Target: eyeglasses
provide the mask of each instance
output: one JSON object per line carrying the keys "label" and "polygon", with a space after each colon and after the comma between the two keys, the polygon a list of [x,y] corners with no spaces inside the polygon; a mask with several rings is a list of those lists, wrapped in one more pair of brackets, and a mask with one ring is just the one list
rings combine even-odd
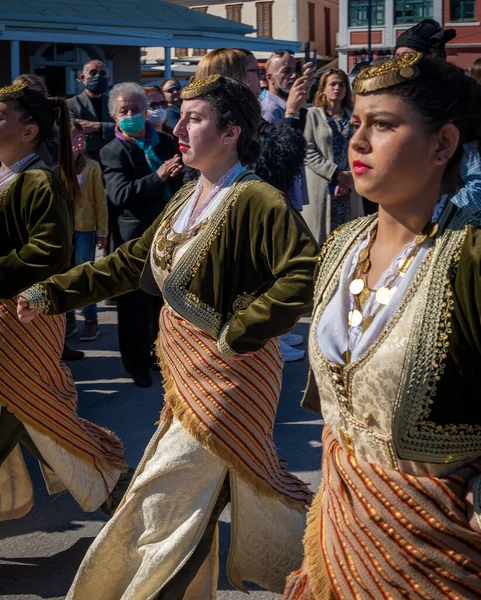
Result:
{"label": "eyeglasses", "polygon": [[160,107],[165,108],[169,107],[167,101],[163,101],[157,102],[153,101],[148,103],[151,110],[156,110]]}
{"label": "eyeglasses", "polygon": [[177,85],[163,90],[161,91],[167,92],[171,94],[175,92],[175,91],[179,91],[183,88],[182,87],[181,85]]}
{"label": "eyeglasses", "polygon": [[107,77],[107,71],[103,69],[98,70],[96,69],[91,69],[88,73],[89,77],[93,77],[98,75],[102,77]]}

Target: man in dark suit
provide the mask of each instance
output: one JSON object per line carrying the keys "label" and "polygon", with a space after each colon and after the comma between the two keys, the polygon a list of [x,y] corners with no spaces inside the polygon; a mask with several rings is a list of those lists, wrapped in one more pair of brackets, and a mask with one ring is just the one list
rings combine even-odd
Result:
{"label": "man in dark suit", "polygon": [[115,124],[108,111],[108,84],[110,79],[106,65],[98,60],[92,60],[84,65],[81,79],[85,89],[82,93],[67,100],[68,106],[72,120],[78,121],[86,134],[86,154],[98,162],[100,150],[114,138]]}
{"label": "man in dark suit", "polygon": [[[172,136],[156,130],[146,122],[148,99],[142,87],[135,83],[127,82],[112,87],[109,102],[110,111],[118,127],[114,139],[101,150],[100,157],[108,199],[115,211],[113,230],[115,247],[140,236],[149,228],[165,206],[174,191],[180,187],[181,162],[176,142]],[[152,345],[157,332],[160,304],[158,299],[139,289],[117,297],[119,346],[124,367],[139,387],[149,387],[152,383],[149,371],[152,364]]]}

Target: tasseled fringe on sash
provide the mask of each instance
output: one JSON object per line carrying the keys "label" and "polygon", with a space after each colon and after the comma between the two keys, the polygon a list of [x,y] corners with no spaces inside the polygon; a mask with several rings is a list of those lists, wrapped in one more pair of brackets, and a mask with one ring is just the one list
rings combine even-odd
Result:
{"label": "tasseled fringe on sash", "polygon": [[307,563],[310,586],[314,600],[332,600],[336,598],[331,586],[326,564],[324,560],[321,539],[322,483],[321,488],[315,496],[308,514],[306,531],[304,538],[304,546]]}
{"label": "tasseled fringe on sash", "polygon": [[[286,506],[303,514],[307,512],[307,502],[296,501],[289,498],[275,490],[266,482],[262,480],[253,473],[246,470],[245,466],[231,450],[223,445],[195,416],[188,405],[184,401],[179,393],[175,382],[165,361],[162,356],[159,338],[156,343],[156,352],[163,379],[165,404],[170,408],[177,419],[193,438],[211,453],[222,461],[260,496],[274,498],[280,501]],[[299,483],[306,495],[306,499],[312,497],[312,493],[304,482]],[[162,411],[160,418],[162,422],[167,413]]]}

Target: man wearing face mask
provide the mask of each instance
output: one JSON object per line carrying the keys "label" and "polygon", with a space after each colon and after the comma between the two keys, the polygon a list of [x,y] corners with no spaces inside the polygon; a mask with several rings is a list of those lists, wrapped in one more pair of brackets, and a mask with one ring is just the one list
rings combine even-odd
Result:
{"label": "man wearing face mask", "polygon": [[[152,224],[181,183],[180,174],[182,165],[176,144],[171,136],[155,129],[147,119],[150,108],[144,89],[138,83],[124,82],[114,86],[110,92],[109,103],[110,113],[116,124],[114,139],[101,150],[100,158],[108,199],[115,209],[116,217],[111,224],[115,247],[141,236]],[[153,346],[158,328],[159,304],[154,297],[139,289],[117,297],[119,347],[123,364],[137,386],[149,388],[152,384],[150,369],[153,363]]]}
{"label": "man wearing face mask", "polygon": [[99,162],[99,151],[114,138],[115,125],[108,111],[108,92],[109,77],[108,70],[105,64],[98,60],[92,60],[84,65],[81,80],[86,89],[82,93],[67,100],[67,102],[72,120],[77,121],[82,127],[86,135],[86,152],[87,156]]}

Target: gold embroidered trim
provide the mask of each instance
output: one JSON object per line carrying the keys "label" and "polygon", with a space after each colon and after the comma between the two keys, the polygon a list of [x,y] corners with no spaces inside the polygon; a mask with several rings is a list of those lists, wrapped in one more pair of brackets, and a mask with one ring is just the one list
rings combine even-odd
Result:
{"label": "gold embroidered trim", "polygon": [[24,297],[29,303],[29,307],[35,309],[39,313],[48,314],[51,304],[46,288],[43,284],[37,283],[21,293],[20,296]]}
{"label": "gold embroidered trim", "polygon": [[165,279],[162,291],[165,299],[172,308],[193,324],[217,339],[222,325],[222,315],[209,305],[203,302],[194,294],[186,288],[195,275],[206,256],[213,242],[219,235],[230,211],[235,205],[242,192],[255,181],[261,181],[255,174],[243,172],[211,216],[206,228],[201,232],[193,242],[191,246],[176,264],[169,275]]}
{"label": "gold embroidered trim", "polygon": [[[402,459],[438,463],[446,463],[479,455],[480,441],[480,430],[477,426],[449,424],[441,425],[428,420],[439,383],[442,377],[448,352],[451,329],[450,321],[453,308],[451,280],[456,270],[470,217],[463,211],[457,210],[453,215],[441,237],[436,242],[429,272],[426,290],[421,302],[421,308],[416,314],[406,352],[405,365],[401,377],[394,409],[393,432],[395,444],[399,455]],[[453,211],[449,206],[442,218],[446,222]]]}
{"label": "gold embroidered trim", "polygon": [[239,295],[233,303],[233,307],[234,313],[240,311],[245,310],[256,300],[256,296],[251,293],[244,292],[243,294]]}

